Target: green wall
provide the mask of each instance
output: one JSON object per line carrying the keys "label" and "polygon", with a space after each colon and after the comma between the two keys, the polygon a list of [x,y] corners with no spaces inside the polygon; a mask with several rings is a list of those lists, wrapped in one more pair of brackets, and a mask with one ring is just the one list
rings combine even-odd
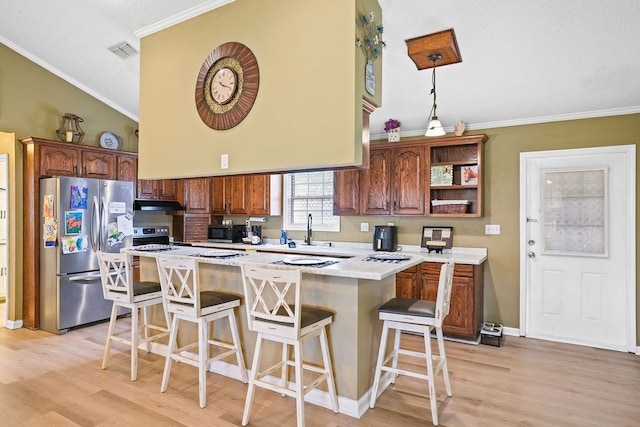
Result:
{"label": "green wall", "polygon": [[137,122],[127,117],[12,50],[4,45],[0,44],[0,131],[15,133],[17,138],[32,136],[53,139],[57,139],[55,132],[60,126],[62,114],[69,112],[77,114],[85,120],[81,125],[85,135],[81,145],[98,146],[100,135],[106,131],[111,131],[120,137],[122,143],[121,150],[138,152],[138,144],[134,132],[138,127]]}
{"label": "green wall", "polygon": [[[81,126],[85,133],[82,145],[99,146],[99,136],[106,131],[112,131],[121,138],[123,150],[137,152],[137,139],[133,133],[138,126],[136,122],[89,95],[2,44],[0,44],[0,132],[12,133],[11,139],[33,136],[57,140],[55,131],[60,125],[62,115],[67,112],[74,113],[85,119]],[[20,194],[10,193],[9,198],[16,203],[11,206],[10,236],[17,236],[14,242],[10,242],[10,269],[14,272],[10,276],[9,290],[10,294],[9,320],[20,320],[22,316],[22,205],[22,144],[15,141],[8,141],[5,134],[0,143],[0,153],[9,153],[11,166],[16,165],[10,171],[10,191],[17,190]]]}

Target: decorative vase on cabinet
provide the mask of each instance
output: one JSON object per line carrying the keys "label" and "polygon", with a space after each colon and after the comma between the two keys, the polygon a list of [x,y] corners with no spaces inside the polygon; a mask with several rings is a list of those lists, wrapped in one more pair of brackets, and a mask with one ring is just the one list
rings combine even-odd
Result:
{"label": "decorative vase on cabinet", "polygon": [[388,132],[388,141],[391,142],[396,142],[400,141],[400,128],[398,127],[396,128],[390,129]]}

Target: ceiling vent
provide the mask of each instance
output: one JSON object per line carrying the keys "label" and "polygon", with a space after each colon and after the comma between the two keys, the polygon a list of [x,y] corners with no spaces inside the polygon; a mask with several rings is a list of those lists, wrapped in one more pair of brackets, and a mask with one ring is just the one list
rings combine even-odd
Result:
{"label": "ceiling vent", "polygon": [[138,51],[132,46],[128,43],[123,41],[115,45],[110,47],[109,50],[119,57],[125,59],[137,55]]}

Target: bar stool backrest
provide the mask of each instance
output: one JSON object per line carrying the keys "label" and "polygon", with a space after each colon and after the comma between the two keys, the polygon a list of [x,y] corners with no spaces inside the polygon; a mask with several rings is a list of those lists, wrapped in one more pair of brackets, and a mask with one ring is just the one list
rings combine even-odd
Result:
{"label": "bar stool backrest", "polygon": [[442,264],[439,280],[436,303],[436,309],[435,314],[436,326],[441,327],[445,318],[449,313],[452,288],[453,276],[455,265],[453,261]]}
{"label": "bar stool backrest", "polygon": [[274,335],[296,338],[300,335],[301,321],[300,283],[301,277],[300,270],[282,270],[252,267],[242,265],[243,283],[249,329],[253,331],[268,333]]}
{"label": "bar stool backrest", "polygon": [[133,276],[129,254],[121,253],[111,253],[98,251],[98,256],[103,293],[104,298],[110,300],[127,303],[132,303],[134,298],[133,287]]}
{"label": "bar stool backrest", "polygon": [[163,298],[169,313],[178,313],[194,317],[201,317],[200,291],[198,277],[196,259],[168,258],[157,257],[157,264]]}

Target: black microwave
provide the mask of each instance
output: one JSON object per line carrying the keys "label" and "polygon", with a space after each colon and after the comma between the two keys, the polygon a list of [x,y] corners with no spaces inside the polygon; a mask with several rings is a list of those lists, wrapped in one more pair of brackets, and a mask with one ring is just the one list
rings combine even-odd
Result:
{"label": "black microwave", "polygon": [[245,230],[245,225],[226,225],[216,224],[214,225],[208,225],[208,241],[213,242],[236,243],[241,243]]}

